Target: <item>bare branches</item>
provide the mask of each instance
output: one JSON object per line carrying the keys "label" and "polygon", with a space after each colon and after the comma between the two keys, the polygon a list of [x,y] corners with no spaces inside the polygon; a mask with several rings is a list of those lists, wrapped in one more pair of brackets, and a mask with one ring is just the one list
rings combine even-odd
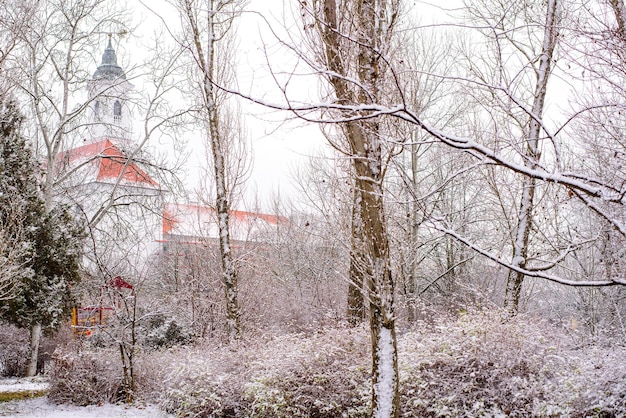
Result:
{"label": "bare branches", "polygon": [[[483,256],[510,270],[523,274],[525,276],[544,279],[561,284],[574,287],[603,287],[621,285],[626,285],[626,277],[618,277],[611,280],[576,280],[566,279],[562,277],[545,273],[542,268],[534,269],[525,269],[503,260],[499,257],[486,250],[479,247],[469,240],[452,230],[445,227],[441,220],[433,219],[429,221],[434,228],[444,233],[453,237],[457,240]],[[553,260],[554,265],[557,265],[559,260]]]}

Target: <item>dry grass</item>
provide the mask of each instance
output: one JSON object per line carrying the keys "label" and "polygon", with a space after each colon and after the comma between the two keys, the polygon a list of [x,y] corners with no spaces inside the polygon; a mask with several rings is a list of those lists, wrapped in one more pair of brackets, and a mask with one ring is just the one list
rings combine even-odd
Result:
{"label": "dry grass", "polygon": [[16,400],[21,400],[28,399],[45,396],[49,392],[46,390],[21,390],[23,391],[4,392],[0,392],[0,402],[6,402]]}

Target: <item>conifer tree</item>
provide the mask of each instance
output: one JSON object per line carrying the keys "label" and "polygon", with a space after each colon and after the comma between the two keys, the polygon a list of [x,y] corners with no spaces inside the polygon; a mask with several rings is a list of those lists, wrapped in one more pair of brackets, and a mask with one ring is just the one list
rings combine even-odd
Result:
{"label": "conifer tree", "polygon": [[4,238],[11,240],[10,246],[24,249],[21,261],[23,268],[14,283],[14,293],[10,299],[0,302],[0,316],[19,327],[31,328],[31,348],[27,375],[35,375],[40,334],[42,330],[51,331],[58,329],[73,304],[72,286],[79,281],[79,266],[82,246],[80,240],[82,229],[74,220],[67,206],[58,203],[48,210],[41,192],[37,164],[25,139],[21,134],[22,117],[13,102],[0,98],[0,220],[8,231]]}
{"label": "conifer tree", "polygon": [[[28,281],[33,274],[31,263],[34,250],[33,245],[27,239],[27,225],[33,225],[36,219],[43,215],[43,207],[37,184],[37,180],[32,160],[24,138],[19,133],[23,118],[17,110],[14,103],[1,99],[0,104],[0,224],[2,228],[2,257],[4,265],[11,264],[11,277],[6,277],[7,271],[2,272],[4,282],[11,281],[11,293],[7,294],[3,299],[14,297],[17,283]],[[4,317],[5,305],[1,311]]]}

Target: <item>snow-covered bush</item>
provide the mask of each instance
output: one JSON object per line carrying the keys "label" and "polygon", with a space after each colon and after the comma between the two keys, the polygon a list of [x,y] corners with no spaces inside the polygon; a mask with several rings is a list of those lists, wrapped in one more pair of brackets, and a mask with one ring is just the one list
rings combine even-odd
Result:
{"label": "snow-covered bush", "polygon": [[572,416],[579,417],[619,418],[626,417],[626,347],[608,347],[591,346],[587,347],[571,350],[565,360],[568,364],[569,374],[560,373],[559,388],[555,388],[556,396],[567,401],[569,408],[576,413]]}
{"label": "snow-covered bush", "polygon": [[508,416],[531,416],[536,403],[545,398],[541,383],[550,372],[551,365],[545,362],[557,350],[539,329],[529,327],[527,323],[517,319],[505,321],[497,312],[463,314],[456,320],[450,319],[432,327],[418,327],[416,331],[405,334],[399,343],[400,354],[399,358],[403,415],[408,416],[491,416],[501,414]]}
{"label": "snow-covered bush", "polygon": [[341,328],[312,335],[290,334],[245,345],[234,350],[227,347],[213,348],[181,349],[169,352],[170,367],[163,369],[161,377],[155,380],[163,383],[161,404],[167,411],[181,416],[198,417],[354,417],[367,416],[367,405],[369,401],[368,382],[369,341],[365,330]]}
{"label": "snow-covered bush", "polygon": [[63,403],[83,406],[117,401],[117,395],[120,387],[122,373],[120,369],[119,353],[112,350],[85,351],[79,352],[58,349],[53,356],[53,364],[50,374],[49,400],[59,404]]}
{"label": "snow-covered bush", "polygon": [[[578,339],[540,318],[521,315],[513,319],[506,318],[501,312],[477,310],[433,319],[428,323],[419,323],[411,330],[398,330],[401,409],[401,417],[626,417],[626,346],[577,345]],[[316,332],[247,337],[235,345],[223,345],[216,339],[207,339],[202,344],[171,347],[167,349],[144,352],[137,358],[137,390],[140,398],[160,404],[163,409],[178,416],[193,417],[273,417],[367,417],[369,412],[370,392],[371,342],[366,327],[350,328],[336,324]],[[114,398],[122,375],[115,351],[103,350],[96,353],[60,353],[52,374],[51,397],[54,401],[81,404],[104,402]]]}
{"label": "snow-covered bush", "polygon": [[[26,365],[28,357],[29,343],[29,330],[17,327],[7,323],[0,323],[0,376],[7,377],[18,377],[23,376],[26,370]],[[47,374],[50,365],[52,354],[59,345],[66,345],[70,338],[69,327],[62,327],[59,331],[51,335],[45,334],[41,338],[38,356],[37,371],[38,374]]]}
{"label": "snow-covered bush", "polygon": [[623,359],[626,352],[623,347],[613,347],[609,350],[597,350],[591,347],[575,349],[568,348],[568,337],[558,329],[536,318],[519,317],[505,320],[499,311],[466,312],[456,319],[445,320],[432,327],[421,327],[399,339],[399,356],[402,416],[454,417],[505,416],[509,417],[616,416],[626,413],[625,393],[626,367],[615,367],[624,364]]}
{"label": "snow-covered bush", "polygon": [[190,343],[194,338],[192,330],[182,325],[173,318],[168,318],[163,315],[157,315],[152,317],[145,327],[145,343],[152,348],[157,348],[170,347],[176,345],[182,345]]}
{"label": "snow-covered bush", "polygon": [[0,327],[0,353],[0,376],[5,377],[15,377],[22,376],[26,364],[28,351],[28,330],[20,329],[12,325],[1,322]]}
{"label": "snow-covered bush", "polygon": [[[625,347],[574,347],[570,337],[546,321],[537,318],[521,316],[509,320],[500,312],[479,310],[436,319],[428,324],[422,322],[409,332],[399,332],[398,341],[402,417],[612,417],[624,416],[626,409],[626,368],[623,361],[626,351]],[[371,363],[369,336],[366,329],[337,326],[316,333],[299,333],[266,338],[236,347],[210,346],[178,348],[166,351],[155,366],[153,379],[161,385],[153,389],[159,396],[163,408],[182,417],[368,417]]]}
{"label": "snow-covered bush", "polygon": [[249,415],[259,417],[368,417],[369,391],[369,337],[364,329],[336,328],[323,333],[317,333],[308,337],[298,334],[279,338],[266,346],[261,358],[256,360],[263,365],[245,386],[244,396],[249,405]]}

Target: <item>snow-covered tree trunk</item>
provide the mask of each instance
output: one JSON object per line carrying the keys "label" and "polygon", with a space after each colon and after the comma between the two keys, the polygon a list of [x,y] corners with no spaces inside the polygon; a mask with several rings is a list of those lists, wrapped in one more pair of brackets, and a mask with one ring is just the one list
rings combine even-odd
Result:
{"label": "snow-covered tree trunk", "polygon": [[[372,415],[376,417],[397,417],[399,413],[398,377],[394,306],[394,283],[391,272],[389,244],[385,219],[383,179],[384,175],[384,162],[382,142],[382,131],[379,121],[363,119],[346,123],[345,134],[354,171],[355,181],[355,201],[358,205],[358,216],[353,216],[353,220],[359,223],[352,229],[360,234],[358,241],[361,246],[359,257],[363,262],[360,270],[366,282],[367,298],[369,305],[372,352]],[[326,65],[332,74],[329,79],[338,103],[369,104],[379,100],[383,81],[380,47],[393,24],[393,17],[387,15],[387,3],[383,0],[359,0],[342,4],[341,9],[352,9],[355,17],[353,23],[358,42],[349,45],[358,51],[346,50],[337,16],[339,9],[335,0],[324,0],[319,18],[319,25],[326,56]],[[348,66],[354,66],[362,88],[353,89],[346,72]]]}
{"label": "snow-covered tree trunk", "polygon": [[[367,249],[365,255],[368,259],[369,270],[367,275],[368,285],[368,295],[370,315],[370,328],[372,343],[372,401],[373,417],[397,417],[399,412],[397,351],[395,329],[394,298],[394,283],[391,272],[389,246],[386,226],[384,216],[383,191],[380,181],[376,184],[365,179],[359,182],[365,189],[362,206],[363,233],[363,240]],[[362,162],[358,165],[367,165]]]}
{"label": "snow-covered tree trunk", "polygon": [[364,278],[365,277],[363,269],[365,265],[363,253],[363,241],[362,222],[360,217],[361,207],[361,195],[355,184],[353,194],[353,198],[351,215],[351,242],[348,291],[347,316],[348,322],[353,325],[361,323],[365,317]]}
{"label": "snow-covered tree trunk", "polygon": [[[537,77],[533,104],[531,112],[527,136],[525,159],[525,165],[536,170],[541,157],[541,147],[542,117],[547,89],[547,85],[551,70],[551,63],[556,43],[557,29],[555,23],[557,15],[557,0],[548,0],[543,44],[536,73]],[[524,177],[523,188],[518,217],[518,222],[514,237],[512,258],[511,265],[525,270],[528,253],[529,238],[533,223],[535,192],[537,180],[533,177]],[[504,305],[511,315],[515,315],[518,311],[522,285],[525,275],[519,271],[510,270],[507,282]]]}
{"label": "snow-covered tree trunk", "polygon": [[[227,180],[227,157],[229,152],[226,134],[222,125],[222,118],[216,83],[219,77],[218,69],[220,58],[217,53],[217,44],[224,38],[225,33],[218,33],[219,30],[228,30],[237,11],[238,2],[232,1],[208,0],[204,5],[206,15],[203,22],[199,16],[202,12],[200,6],[202,2],[196,2],[192,0],[183,0],[180,4],[185,16],[185,22],[193,37],[193,54],[202,79],[203,96],[202,111],[207,129],[207,141],[211,151],[215,189],[215,208],[217,213],[220,257],[223,283],[225,294],[227,329],[229,339],[238,338],[240,331],[240,318],[238,300],[237,270],[232,251],[230,231],[229,227],[231,206],[229,201],[232,191]],[[206,37],[204,42],[202,38],[204,33]],[[200,27],[205,24],[205,28]]]}
{"label": "snow-covered tree trunk", "polygon": [[31,325],[30,330],[29,356],[25,375],[28,377],[36,376],[37,372],[37,367],[38,357],[41,335],[42,328],[40,323],[36,322]]}
{"label": "snow-covered tree trunk", "polygon": [[215,98],[216,94],[214,85],[216,60],[215,48],[216,36],[214,25],[217,17],[214,1],[209,1],[208,33],[206,59],[208,66],[208,70],[205,74],[205,92],[206,106],[209,122],[209,132],[212,155],[216,189],[216,210],[218,218],[218,228],[223,282],[225,290],[228,332],[230,339],[239,335],[239,314],[237,284],[237,274],[232,254],[229,224],[230,208],[226,178],[225,156],[226,152],[219,127],[219,115]]}

